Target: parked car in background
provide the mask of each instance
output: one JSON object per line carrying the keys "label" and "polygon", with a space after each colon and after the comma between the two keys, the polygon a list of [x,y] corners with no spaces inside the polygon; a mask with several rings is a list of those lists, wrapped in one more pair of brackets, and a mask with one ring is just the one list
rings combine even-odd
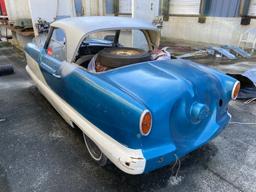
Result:
{"label": "parked car in background", "polygon": [[112,162],[121,170],[130,174],[143,174],[170,164],[194,150],[207,143],[219,134],[229,122],[231,116],[228,112],[228,104],[232,99],[236,99],[241,84],[234,79],[218,71],[192,62],[188,60],[176,59],[158,59],[164,52],[159,51],[160,33],[158,29],[149,23],[134,19],[122,17],[75,17],[52,22],[48,37],[45,43],[44,48],[40,49],[33,44],[28,44],[26,48],[27,66],[27,71],[41,92],[53,106],[71,126],[80,128],[83,133],[86,146],[92,158],[102,166],[106,165],[108,159]]}

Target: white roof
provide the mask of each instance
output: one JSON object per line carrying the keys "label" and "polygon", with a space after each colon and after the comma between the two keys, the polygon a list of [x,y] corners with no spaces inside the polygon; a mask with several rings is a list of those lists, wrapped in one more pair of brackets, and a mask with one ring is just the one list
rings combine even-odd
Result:
{"label": "white roof", "polygon": [[99,31],[113,30],[122,29],[140,29],[148,32],[152,44],[159,47],[160,36],[160,32],[155,26],[150,23],[140,20],[127,17],[102,16],[91,16],[89,17],[72,17],[56,21],[51,24],[52,27],[60,28],[64,30],[66,36],[67,42],[67,59],[70,63],[72,61],[76,52],[77,47],[80,43],[85,37],[89,33]]}

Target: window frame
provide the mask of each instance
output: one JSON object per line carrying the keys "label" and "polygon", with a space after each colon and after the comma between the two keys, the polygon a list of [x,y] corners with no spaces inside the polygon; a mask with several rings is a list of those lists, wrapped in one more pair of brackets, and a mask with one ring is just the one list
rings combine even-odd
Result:
{"label": "window frame", "polygon": [[[66,40],[65,45],[65,59],[63,61],[67,61],[67,37],[65,32],[66,31],[61,28],[54,27],[50,27],[50,28],[47,38],[43,47],[43,48],[47,54],[47,50],[49,47],[50,43],[52,39],[52,37],[54,33],[55,30],[60,29],[62,30],[65,36],[65,42]],[[63,62],[57,58],[52,56],[50,56],[57,60]],[[51,55],[46,54],[49,56]]]}
{"label": "window frame", "polygon": [[[116,31],[114,32],[120,31],[121,34],[123,32],[121,31],[129,30],[131,31],[136,30],[142,32],[144,36],[147,43],[148,47],[149,50],[153,50],[153,47],[151,46],[152,42],[150,42],[147,31],[146,29],[129,28],[123,28],[121,29],[117,28],[119,29],[114,29],[100,30],[92,31],[88,33],[83,37],[82,38],[77,47],[77,49],[75,53],[76,56],[78,52],[78,51],[82,44],[88,37],[89,36],[94,33],[103,32],[112,31]],[[119,33],[118,41],[119,42],[120,35]]]}

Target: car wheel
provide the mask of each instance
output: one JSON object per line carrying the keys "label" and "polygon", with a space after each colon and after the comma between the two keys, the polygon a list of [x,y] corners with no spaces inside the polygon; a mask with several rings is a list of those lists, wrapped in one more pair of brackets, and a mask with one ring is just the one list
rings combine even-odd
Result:
{"label": "car wheel", "polygon": [[106,157],[95,143],[88,137],[83,133],[83,136],[86,147],[90,155],[99,165],[103,167],[103,166],[107,165],[108,161],[107,157]]}
{"label": "car wheel", "polygon": [[118,47],[116,48],[108,48],[104,49],[98,53],[98,55],[97,59],[101,65],[105,66],[109,68],[115,68],[124,66],[128,65],[143,62],[152,60],[151,59],[151,54],[141,49],[132,48],[122,47]]}

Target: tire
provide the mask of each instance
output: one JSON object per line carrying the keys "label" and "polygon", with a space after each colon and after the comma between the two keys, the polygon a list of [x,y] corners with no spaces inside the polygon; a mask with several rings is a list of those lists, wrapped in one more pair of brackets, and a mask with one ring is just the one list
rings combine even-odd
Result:
{"label": "tire", "polygon": [[14,72],[13,66],[10,64],[3,64],[5,65],[0,65],[0,76],[13,74]]}
{"label": "tire", "polygon": [[95,143],[88,137],[83,133],[83,136],[86,147],[90,155],[95,162],[96,160],[96,163],[102,167],[106,166],[108,164],[108,160],[107,158]]}
{"label": "tire", "polygon": [[124,66],[128,65],[142,62],[149,61],[151,60],[151,56],[150,53],[140,49],[131,48],[123,47],[119,47],[115,48],[108,48],[104,49],[98,53],[98,58],[97,58],[101,65],[105,66],[109,68],[115,68]]}

